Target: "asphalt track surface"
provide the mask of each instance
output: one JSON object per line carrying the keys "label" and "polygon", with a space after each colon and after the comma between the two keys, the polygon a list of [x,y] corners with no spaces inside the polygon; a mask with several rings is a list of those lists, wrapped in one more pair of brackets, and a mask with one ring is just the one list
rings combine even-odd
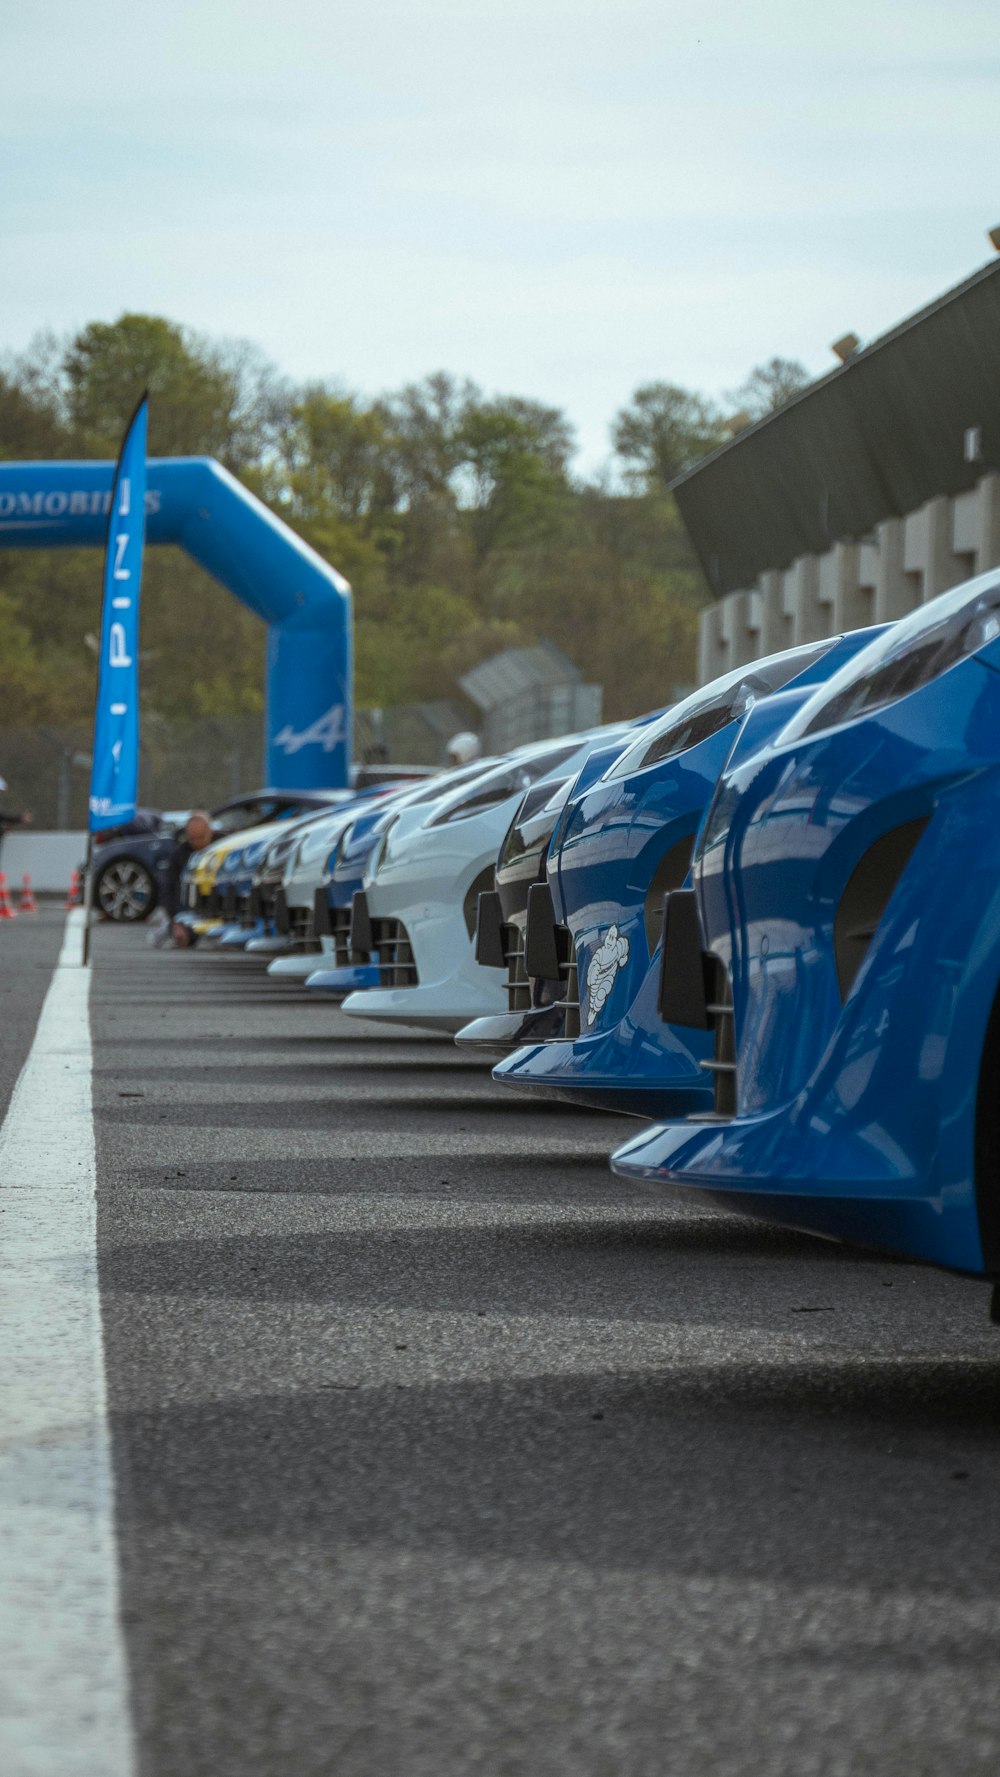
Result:
{"label": "asphalt track surface", "polygon": [[[1000,1769],[1000,1332],[989,1328],[985,1286],[680,1206],[613,1179],[605,1156],[635,1124],[510,1096],[446,1040],[365,1026],[242,958],[149,951],[141,931],[97,932],[92,997],[100,1275],[116,1483],[123,1618],[142,1777],[711,1777],[984,1774]],[[54,910],[0,932],[4,1052],[0,1112],[27,1049],[63,926]]]}

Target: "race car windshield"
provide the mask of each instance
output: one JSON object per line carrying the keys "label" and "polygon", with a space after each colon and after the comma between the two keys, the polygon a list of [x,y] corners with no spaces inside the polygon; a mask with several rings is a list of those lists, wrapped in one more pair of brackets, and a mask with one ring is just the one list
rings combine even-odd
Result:
{"label": "race car windshield", "polygon": [[647,731],[605,772],[605,780],[623,778],[686,751],[711,737],[740,715],[754,702],[782,688],[828,652],[838,638],[831,638],[749,663],[714,681],[673,708],[653,729]]}
{"label": "race car windshield", "polygon": [[939,597],[896,624],[885,635],[858,654],[799,710],[780,735],[779,743],[793,741],[888,706],[918,690],[1000,634],[1000,579],[990,574]]}

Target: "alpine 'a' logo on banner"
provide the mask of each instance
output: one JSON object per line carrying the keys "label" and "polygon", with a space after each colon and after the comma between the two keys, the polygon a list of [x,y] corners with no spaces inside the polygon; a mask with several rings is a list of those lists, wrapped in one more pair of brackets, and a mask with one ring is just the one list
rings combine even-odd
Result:
{"label": "alpine 'a' logo on banner", "polygon": [[592,953],[586,975],[587,1011],[587,1023],[592,1024],[603,1007],[611,991],[619,969],[628,961],[630,947],[628,939],[619,934],[617,924],[612,923],[599,947]]}
{"label": "alpine 'a' logo on banner", "polygon": [[287,755],[294,755],[306,746],[319,745],[326,752],[331,752],[346,739],[345,708],[344,704],[335,704],[306,729],[296,733],[288,723],[273,739],[272,745],[282,748]]}

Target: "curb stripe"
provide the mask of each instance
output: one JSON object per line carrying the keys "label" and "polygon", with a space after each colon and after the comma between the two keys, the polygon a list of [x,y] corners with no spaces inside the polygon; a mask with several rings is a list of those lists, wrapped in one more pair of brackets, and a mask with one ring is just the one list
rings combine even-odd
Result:
{"label": "curb stripe", "polygon": [[125,1655],[120,1626],[115,1521],[96,1249],[96,1166],[91,1087],[92,1058],[88,1006],[91,971],[81,968],[82,910],[67,917],[63,943],[27,1060],[17,1082],[0,1134],[0,1762],[6,1777],[132,1777],[134,1768]]}

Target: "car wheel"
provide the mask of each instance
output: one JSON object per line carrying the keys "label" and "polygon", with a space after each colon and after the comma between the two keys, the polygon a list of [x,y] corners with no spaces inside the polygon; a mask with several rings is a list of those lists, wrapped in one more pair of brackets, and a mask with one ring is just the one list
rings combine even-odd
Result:
{"label": "car wheel", "polygon": [[100,870],[95,882],[95,902],[100,911],[114,922],[136,922],[145,919],[155,906],[157,897],[154,879],[149,869],[135,858],[122,857],[112,860]]}

